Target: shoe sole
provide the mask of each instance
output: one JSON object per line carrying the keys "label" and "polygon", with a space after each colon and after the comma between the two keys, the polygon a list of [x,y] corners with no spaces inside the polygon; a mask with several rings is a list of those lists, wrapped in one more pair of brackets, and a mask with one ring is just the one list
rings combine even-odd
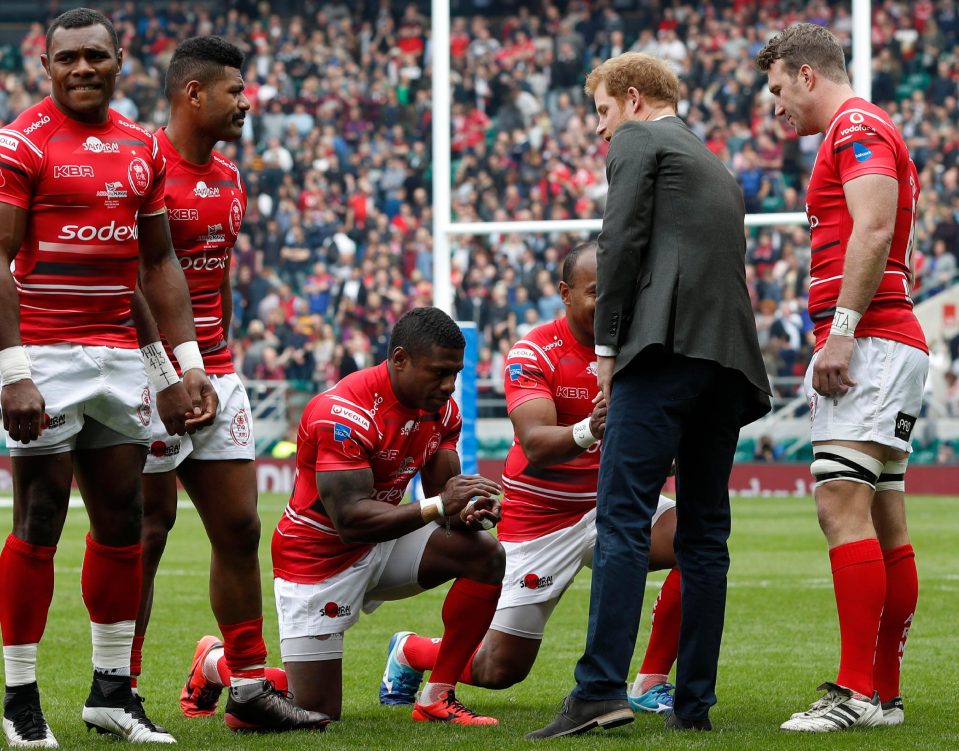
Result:
{"label": "shoe sole", "polygon": [[673,707],[672,706],[660,703],[657,708],[652,708],[640,703],[635,703],[629,696],[628,701],[631,709],[635,712],[641,712],[659,715],[665,715],[672,711]]}
{"label": "shoe sole", "polygon": [[249,723],[228,713],[224,715],[224,721],[228,728],[235,733],[250,733],[265,734],[295,731],[323,731],[330,724],[331,720],[327,720],[323,722],[310,726],[291,728],[273,728]]}
{"label": "shoe sole", "polygon": [[631,709],[620,709],[593,719],[579,726],[553,735],[541,737],[536,737],[530,734],[525,737],[531,740],[543,740],[571,735],[577,735],[585,733],[596,728],[607,730],[628,724],[635,720],[635,715]]}
{"label": "shoe sole", "polygon": [[202,672],[202,664],[206,657],[212,649],[222,647],[222,642],[214,636],[208,635],[203,637],[199,641],[195,650],[191,668],[179,700],[181,711],[184,716],[190,718],[211,717],[216,713],[217,703],[208,710],[198,708],[191,696],[190,684],[197,669]]}
{"label": "shoe sole", "polygon": [[154,733],[154,737],[147,739],[142,739],[134,740],[130,736],[124,729],[115,722],[108,718],[104,718],[110,725],[99,724],[102,720],[97,721],[87,710],[97,708],[84,707],[82,718],[88,730],[95,730],[98,735],[108,735],[116,737],[128,742],[141,743],[175,744],[176,740],[170,734],[164,734]]}

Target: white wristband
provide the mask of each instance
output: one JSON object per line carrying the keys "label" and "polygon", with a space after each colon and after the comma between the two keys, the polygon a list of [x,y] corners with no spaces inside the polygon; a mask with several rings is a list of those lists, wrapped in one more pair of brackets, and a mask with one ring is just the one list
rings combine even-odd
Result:
{"label": "white wristband", "polygon": [[145,368],[148,379],[154,389],[158,393],[180,381],[179,377],[172,363],[168,357],[161,342],[157,341],[141,348],[144,359]]}
{"label": "white wristband", "polygon": [[574,442],[581,448],[585,449],[595,444],[598,439],[593,435],[590,426],[590,418],[587,417],[572,426],[573,436]]}
{"label": "white wristband", "polygon": [[862,317],[862,314],[848,308],[837,307],[835,311],[830,330],[830,335],[836,335],[848,337],[853,337],[856,328]]}
{"label": "white wristband", "polygon": [[187,341],[173,348],[173,352],[182,373],[192,369],[196,369],[205,370],[202,357],[199,350],[197,341]]}
{"label": "white wristband", "polygon": [[31,363],[25,347],[21,345],[17,345],[0,350],[0,379],[3,385],[8,385],[31,378]]}
{"label": "white wristband", "polygon": [[441,496],[437,495],[432,497],[426,498],[419,501],[421,516],[426,523],[445,516],[445,507]]}

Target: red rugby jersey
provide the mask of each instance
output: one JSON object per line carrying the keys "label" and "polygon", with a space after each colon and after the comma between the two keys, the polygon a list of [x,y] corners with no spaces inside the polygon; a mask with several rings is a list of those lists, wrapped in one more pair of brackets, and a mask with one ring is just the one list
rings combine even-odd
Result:
{"label": "red rugby jersey", "polygon": [[[223,327],[221,288],[225,275],[229,274],[230,254],[240,229],[247,205],[247,194],[236,166],[215,150],[209,162],[200,166],[187,161],[179,154],[161,129],[156,135],[160,150],[167,162],[165,197],[174,249],[185,275],[189,287],[198,342],[207,373],[226,374],[235,372]],[[172,351],[164,338],[168,354],[173,362]]]}
{"label": "red rugby jersey", "polygon": [[[573,460],[546,468],[536,468],[529,466],[517,436],[507,456],[502,479],[504,490],[503,517],[498,527],[499,540],[521,541],[535,538],[573,524],[595,506],[600,456],[600,440]],[[533,399],[548,399],[556,403],[557,425],[570,426],[592,413],[592,400],[598,392],[595,353],[574,340],[566,319],[562,318],[535,328],[512,346],[505,364],[504,379],[508,412]]]}
{"label": "red rugby jersey", "polygon": [[370,469],[374,476],[374,498],[383,502],[398,505],[410,480],[441,449],[455,450],[462,424],[458,407],[452,399],[439,412],[431,413],[406,407],[398,401],[391,387],[386,363],[348,375],[335,386],[313,398],[307,406],[299,425],[296,460],[297,468],[292,495],[273,535],[272,552],[275,577],[299,583],[318,583],[342,571],[361,558],[373,546],[369,544],[347,544],[341,541],[318,496],[316,473],[326,471]]}
{"label": "red rugby jersey", "polygon": [[27,230],[12,269],[19,296],[21,336],[25,344],[69,343],[130,348],[138,346],[129,305],[139,272],[138,217],[163,213],[164,159],[152,134],[111,109],[104,124],[90,125],[68,118],[47,97],[0,131],[0,200],[29,211]]}
{"label": "red rugby jersey", "polygon": [[843,183],[867,174],[889,175],[899,181],[898,208],[893,238],[882,280],[856,331],[856,337],[876,336],[901,342],[928,352],[925,337],[913,310],[911,287],[913,280],[912,261],[917,203],[920,189],[918,175],[903,138],[884,111],[863,99],[854,97],[844,103],[834,117],[821,144],[807,190],[807,214],[811,229],[811,281],[809,293],[809,313],[815,324],[816,350],[824,345],[838,300],[847,245],[852,229],[852,221],[843,192]]}

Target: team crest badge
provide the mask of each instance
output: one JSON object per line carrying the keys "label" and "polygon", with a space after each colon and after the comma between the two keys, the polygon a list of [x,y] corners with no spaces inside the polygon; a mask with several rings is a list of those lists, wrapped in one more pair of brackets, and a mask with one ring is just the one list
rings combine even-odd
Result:
{"label": "team crest badge", "polygon": [[231,202],[229,213],[229,224],[231,232],[234,236],[239,234],[243,218],[243,211],[240,201],[234,197]]}
{"label": "team crest badge", "polygon": [[146,161],[140,157],[134,157],[131,161],[128,167],[128,177],[130,186],[137,195],[141,196],[145,195],[150,185],[151,173],[150,168]]}
{"label": "team crest badge", "polygon": [[240,409],[234,416],[231,422],[230,433],[232,439],[237,446],[247,446],[251,438],[251,433],[250,420],[245,409]]}
{"label": "team crest badge", "polygon": [[152,409],[152,404],[149,387],[143,389],[141,397],[141,403],[137,409],[137,415],[142,425],[147,426],[150,424]]}

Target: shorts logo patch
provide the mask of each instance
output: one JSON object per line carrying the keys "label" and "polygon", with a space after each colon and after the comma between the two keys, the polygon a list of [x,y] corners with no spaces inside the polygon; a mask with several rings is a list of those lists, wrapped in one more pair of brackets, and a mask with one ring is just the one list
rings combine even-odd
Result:
{"label": "shorts logo patch", "polygon": [[148,426],[151,420],[152,406],[149,387],[143,389],[141,399],[141,403],[137,410],[137,416],[143,426]]}
{"label": "shorts logo patch", "polygon": [[159,458],[177,456],[180,451],[180,441],[178,440],[174,443],[167,445],[163,440],[156,440],[150,446],[150,454],[155,457]]}
{"label": "shorts logo patch", "polygon": [[896,418],[895,429],[895,437],[904,441],[909,441],[912,432],[918,418],[899,411]]}
{"label": "shorts logo patch", "polygon": [[64,426],[66,421],[66,417],[64,414],[52,415],[52,416],[45,413],[42,423],[43,430],[55,429]]}
{"label": "shorts logo patch", "polygon": [[236,445],[241,446],[247,446],[251,438],[250,420],[245,408],[239,410],[234,416],[231,422],[230,431],[231,438]]}
{"label": "shorts logo patch", "polygon": [[541,577],[534,573],[529,573],[525,575],[520,583],[520,588],[527,589],[537,589],[545,587],[549,587],[553,585],[553,576],[547,576]]}
{"label": "shorts logo patch", "polygon": [[351,615],[351,605],[339,605],[333,601],[326,603],[323,607],[323,614],[325,617],[334,618],[347,616]]}

